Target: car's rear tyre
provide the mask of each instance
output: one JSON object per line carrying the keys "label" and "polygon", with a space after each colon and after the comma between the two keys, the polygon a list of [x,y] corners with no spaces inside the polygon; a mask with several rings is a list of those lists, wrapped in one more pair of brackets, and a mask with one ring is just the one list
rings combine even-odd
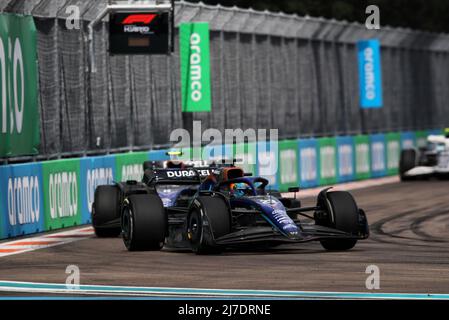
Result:
{"label": "car's rear tyre", "polygon": [[[327,216],[329,221],[318,221],[316,223],[352,234],[357,234],[359,230],[359,210],[355,201],[351,194],[347,192],[340,191],[336,192],[330,192],[326,194],[328,202],[321,205],[326,207],[329,213]],[[328,239],[320,241],[324,249],[331,251],[343,251],[352,249],[356,245],[357,241],[356,239]]]}
{"label": "car's rear tyre", "polygon": [[120,189],[116,186],[106,186],[100,186],[95,189],[94,202],[92,206],[92,224],[96,235],[101,238],[112,237],[117,237],[121,234],[120,219]]}
{"label": "car's rear tyre", "polygon": [[231,232],[231,215],[227,203],[223,198],[216,196],[208,197],[198,197],[194,202],[188,217],[187,226],[187,236],[191,244],[192,251],[198,254],[218,254],[222,252],[223,248],[215,244],[215,239],[223,236]]}
{"label": "car's rear tyre", "polygon": [[399,171],[401,180],[403,181],[407,181],[412,180],[412,177],[409,177],[404,174],[415,167],[416,167],[417,152],[413,149],[402,150],[400,157]]}
{"label": "car's rear tyre", "polygon": [[161,199],[157,195],[145,194],[139,194],[137,195],[132,195],[125,200],[121,221],[123,238],[124,244],[129,251],[158,251],[162,249],[165,240],[167,227],[167,219]]}

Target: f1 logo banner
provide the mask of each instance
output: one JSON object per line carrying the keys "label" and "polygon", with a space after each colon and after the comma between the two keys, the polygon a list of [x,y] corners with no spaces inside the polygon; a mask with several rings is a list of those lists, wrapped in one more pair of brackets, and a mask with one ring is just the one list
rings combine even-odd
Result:
{"label": "f1 logo banner", "polygon": [[0,157],[37,154],[40,141],[38,106],[37,73],[36,29],[32,17],[7,14],[0,14]]}
{"label": "f1 logo banner", "polygon": [[171,15],[167,12],[148,12],[144,13],[126,12],[116,12],[109,15],[109,50],[110,54],[125,54],[129,55],[138,54],[152,54],[156,55],[169,54],[171,50],[170,36],[172,31],[171,20]]}
{"label": "f1 logo banner", "polygon": [[380,44],[378,40],[374,39],[373,40],[359,41],[357,45],[358,49],[359,72],[360,90],[360,100],[362,108],[381,108],[383,105],[382,78],[381,65]]}
{"label": "f1 logo banner", "polygon": [[211,90],[210,67],[210,48],[209,27],[208,23],[184,23],[180,25],[180,48],[181,70],[182,100],[182,112],[211,112]]}

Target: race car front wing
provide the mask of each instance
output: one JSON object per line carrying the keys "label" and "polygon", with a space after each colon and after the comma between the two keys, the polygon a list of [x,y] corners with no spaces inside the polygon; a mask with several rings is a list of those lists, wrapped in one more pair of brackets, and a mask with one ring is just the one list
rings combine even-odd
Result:
{"label": "race car front wing", "polygon": [[329,239],[347,239],[362,240],[368,238],[369,235],[362,232],[356,235],[347,233],[339,230],[313,224],[303,224],[298,225],[301,229],[301,233],[294,237],[290,237],[269,226],[257,227],[251,227],[237,231],[214,240],[217,245],[227,246],[260,243],[279,243],[277,244],[300,243]]}

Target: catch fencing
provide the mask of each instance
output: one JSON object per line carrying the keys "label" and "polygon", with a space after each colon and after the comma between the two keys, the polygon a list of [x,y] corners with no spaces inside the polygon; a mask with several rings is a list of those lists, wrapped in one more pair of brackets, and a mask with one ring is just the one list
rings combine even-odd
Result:
{"label": "catch fencing", "polygon": [[[37,160],[96,154],[106,154],[132,150],[149,150],[170,146],[169,137],[172,130],[183,127],[190,128],[193,120],[201,120],[203,128],[229,129],[242,128],[279,129],[280,139],[369,134],[425,130],[444,127],[449,123],[446,103],[449,99],[449,36],[384,27],[379,30],[369,30],[358,24],[324,19],[188,3],[183,1],[176,3],[176,26],[183,22],[209,22],[211,31],[212,113],[182,114],[181,107],[179,45],[172,56],[108,56],[108,23],[107,18],[95,27],[94,38],[96,73],[90,72],[87,24],[106,6],[107,0],[3,0],[0,4],[0,12],[20,13],[33,16],[37,30],[37,42],[39,73],[39,103],[41,122],[41,144]],[[363,110],[359,107],[357,40],[378,38],[381,44],[384,104],[383,109]],[[67,7],[77,5],[81,14],[81,29],[68,30],[66,26]]]}

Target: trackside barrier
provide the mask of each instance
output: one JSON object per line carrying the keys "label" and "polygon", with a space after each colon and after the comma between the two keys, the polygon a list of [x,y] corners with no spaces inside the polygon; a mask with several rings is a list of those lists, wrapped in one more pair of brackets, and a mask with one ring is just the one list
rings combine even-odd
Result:
{"label": "trackside barrier", "polygon": [[224,159],[228,160],[232,160],[233,158],[233,145],[213,145],[209,146],[206,146],[203,150],[203,159],[211,160],[215,160],[218,161]]}
{"label": "trackside barrier", "polygon": [[320,166],[318,145],[318,141],[315,139],[309,139],[305,140],[301,139],[298,141],[299,147],[299,160],[298,165],[300,174],[299,185],[305,188],[314,187],[319,186],[319,178]]}
{"label": "trackside barrier", "polygon": [[168,159],[169,158],[166,153],[167,153],[168,150],[156,150],[154,151],[150,151],[149,156],[149,160],[154,161],[164,161]]}
{"label": "trackside barrier", "polygon": [[81,189],[84,186],[80,186],[80,159],[71,159],[69,160],[63,160],[43,162],[42,167],[43,189],[45,226],[46,230],[51,230],[75,226],[82,224],[81,209]]}
{"label": "trackside barrier", "polygon": [[143,162],[150,160],[150,152],[139,152],[135,153],[121,154],[115,155],[116,169],[115,181],[125,181],[132,180],[141,181],[143,177]]}
{"label": "trackside barrier", "polygon": [[354,138],[349,136],[345,137],[336,137],[337,153],[337,180],[339,183],[353,181],[355,180],[355,151]]}
{"label": "trackside barrier", "polygon": [[251,173],[257,176],[258,172],[258,169],[256,164],[257,160],[257,143],[245,143],[243,144],[238,144],[234,145],[233,151],[234,159],[238,160],[235,164],[239,166],[247,173]]}
{"label": "trackside barrier", "polygon": [[436,129],[432,130],[428,130],[427,133],[429,135],[440,135],[444,134],[444,130],[440,129]]}
{"label": "trackside barrier", "polygon": [[318,140],[319,152],[319,185],[331,185],[337,183],[337,143],[335,138],[322,138]]}
{"label": "trackside barrier", "polygon": [[390,133],[386,135],[387,161],[387,175],[392,176],[390,175],[395,175],[398,173],[400,157],[401,147],[401,137],[400,133]]}
{"label": "trackside barrier", "polygon": [[386,140],[385,135],[381,134],[380,134],[370,136],[371,158],[371,174],[373,178],[383,177],[387,175],[387,163],[386,144]]}
{"label": "trackside barrier", "polygon": [[[90,223],[95,188],[99,185],[110,184],[116,181],[141,180],[143,173],[142,163],[147,160],[161,161],[169,159],[165,150],[153,151],[24,164],[0,166],[0,239],[9,238]],[[226,159],[241,159],[243,163],[238,163],[246,172],[264,176],[270,180],[273,188],[285,192],[290,187],[299,186],[306,188],[397,174],[400,151],[404,148],[424,146],[428,135],[442,135],[442,129],[416,132],[397,132],[384,134],[351,136],[331,138],[289,140],[279,141],[278,150],[266,143],[246,143],[238,145],[208,146],[200,150],[210,160],[220,159],[223,153]],[[190,149],[183,149],[182,159],[187,160],[193,155],[202,154]],[[277,161],[277,172],[274,165]]]}
{"label": "trackside barrier", "polygon": [[299,179],[299,168],[298,164],[299,154],[299,144],[295,141],[281,141],[279,144],[279,168],[278,173],[279,189],[286,191],[291,187],[297,187]]}
{"label": "trackside barrier", "polygon": [[428,132],[424,131],[419,131],[415,132],[415,146],[418,148],[422,148],[426,146],[427,144],[427,140]]}
{"label": "trackside barrier", "polygon": [[94,199],[94,194],[98,185],[110,185],[115,181],[116,171],[116,160],[114,156],[106,156],[104,157],[100,157],[84,158],[80,159],[80,186],[81,202],[82,224],[91,223],[91,218],[92,206]]}
{"label": "trackside barrier", "polygon": [[414,132],[405,132],[401,133],[401,145],[402,149],[413,148],[416,146],[416,137]]}
{"label": "trackside barrier", "polygon": [[278,189],[278,184],[279,160],[278,156],[279,154],[278,145],[274,143],[259,142],[257,145],[257,175],[265,177],[269,182],[268,189]]}
{"label": "trackside barrier", "polygon": [[369,136],[360,135],[354,137],[355,148],[356,176],[356,180],[362,180],[371,178],[371,155],[370,140]]}
{"label": "trackside barrier", "polygon": [[42,165],[38,163],[27,164],[0,166],[0,238],[7,238],[45,231],[45,211],[43,197]]}

